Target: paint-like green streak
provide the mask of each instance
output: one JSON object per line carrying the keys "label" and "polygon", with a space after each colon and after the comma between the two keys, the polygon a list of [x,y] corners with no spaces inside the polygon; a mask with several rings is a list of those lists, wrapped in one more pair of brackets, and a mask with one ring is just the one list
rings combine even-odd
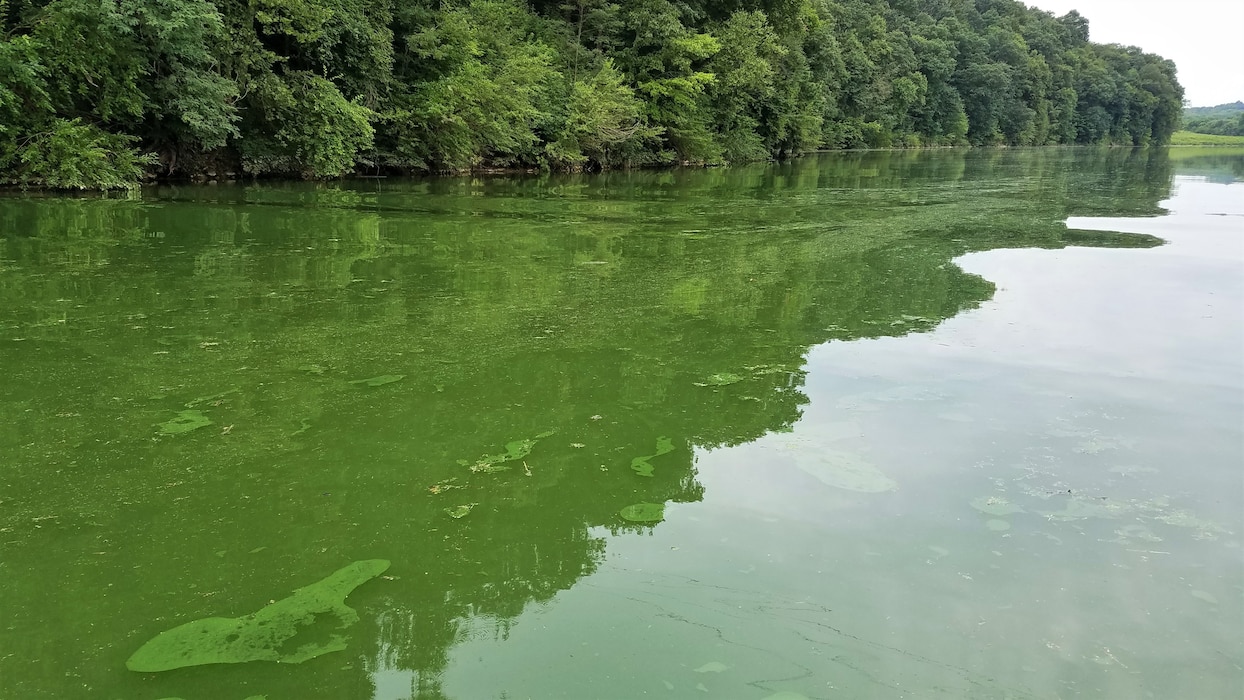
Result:
{"label": "paint-like green streak", "polygon": [[630,468],[635,471],[639,476],[652,477],[654,473],[655,468],[650,462],[651,459],[672,452],[674,448],[670,438],[662,436],[658,437],[654,454],[634,458],[631,463]]}
{"label": "paint-like green streak", "polygon": [[198,410],[179,411],[176,417],[159,425],[159,432],[168,435],[183,434],[213,424],[213,422]]}
{"label": "paint-like green streak", "polygon": [[301,629],[314,623],[319,615],[330,614],[337,618],[339,631],[358,622],[358,614],[343,601],[357,587],[387,570],[391,563],[386,560],[365,560],[350,564],[321,581],[296,590],[292,596],[273,603],[253,614],[238,618],[207,618],[191,622],[161,633],[138,649],[125,663],[130,670],[142,672],[157,672],[192,666],[257,661],[275,661],[283,663],[298,663],[335,651],[345,650],[348,639],[343,634],[333,633],[324,643],[308,642],[289,649]]}

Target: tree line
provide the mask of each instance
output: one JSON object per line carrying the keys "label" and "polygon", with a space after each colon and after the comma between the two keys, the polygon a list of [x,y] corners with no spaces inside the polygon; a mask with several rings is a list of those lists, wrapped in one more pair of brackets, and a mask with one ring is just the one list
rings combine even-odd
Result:
{"label": "tree line", "polygon": [[219,0],[0,0],[0,181],[72,188],[126,187],[151,174],[176,177],[221,173],[322,178],[364,172],[453,172],[484,168],[578,170],[679,163],[710,164],[779,158],[823,148],[1165,143],[1180,122],[1183,93],[1172,62],[1134,48],[1088,42],[1088,21],[1075,11],[1060,17],[1009,0]]}
{"label": "tree line", "polygon": [[1185,129],[1195,133],[1230,136],[1244,136],[1244,102],[1236,102],[1211,107],[1189,108],[1184,110],[1183,123]]}

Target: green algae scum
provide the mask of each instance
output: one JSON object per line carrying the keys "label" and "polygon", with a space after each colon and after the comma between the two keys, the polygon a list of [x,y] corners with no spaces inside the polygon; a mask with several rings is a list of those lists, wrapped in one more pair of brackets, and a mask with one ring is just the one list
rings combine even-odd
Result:
{"label": "green algae scum", "polygon": [[214,424],[213,422],[198,410],[179,411],[176,417],[159,425],[160,432],[167,435],[173,435],[185,433]]}
{"label": "green algae scum", "polygon": [[758,166],[678,171],[155,187],[120,198],[0,194],[0,700],[588,700],[829,700],[1244,698],[1244,572],[1240,571],[1244,504],[1244,245],[1244,151],[1010,149],[830,154]]}
{"label": "green algae scum", "polygon": [[620,516],[624,519],[631,522],[652,523],[658,522],[664,519],[665,504],[643,503],[638,503],[625,506],[620,512]]}
{"label": "green algae scum", "polygon": [[383,560],[367,560],[350,564],[322,580],[297,590],[291,596],[272,603],[252,614],[237,618],[208,618],[192,621],[161,633],[138,649],[125,663],[131,671],[148,672],[166,671],[191,666],[268,661],[297,664],[331,652],[345,650],[348,638],[344,634],[333,633],[326,642],[295,643],[300,630],[316,623],[319,615],[330,615],[337,620],[336,630],[343,630],[358,622],[358,614],[345,604],[346,597],[355,589],[389,569],[390,562]]}

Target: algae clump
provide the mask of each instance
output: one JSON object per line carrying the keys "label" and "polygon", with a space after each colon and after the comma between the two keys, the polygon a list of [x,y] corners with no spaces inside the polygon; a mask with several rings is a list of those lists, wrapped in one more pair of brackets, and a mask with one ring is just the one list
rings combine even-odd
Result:
{"label": "algae clump", "polygon": [[982,496],[971,501],[971,506],[977,510],[983,513],[1000,517],[1025,512],[1024,508],[1012,503],[1006,499],[998,496],[992,496],[988,497]]}
{"label": "algae clump", "polygon": [[704,382],[695,382],[694,385],[701,387],[718,387],[731,385],[743,381],[744,377],[733,373],[726,372],[709,375]]}
{"label": "algae clump", "polygon": [[654,458],[672,452],[674,448],[671,439],[665,436],[657,437],[656,447],[654,454],[634,458],[631,463],[630,468],[635,471],[639,476],[652,477],[656,468],[649,461]]}
{"label": "algae clump", "polygon": [[796,467],[827,485],[838,488],[864,493],[880,493],[894,490],[898,487],[895,481],[861,456],[850,452],[823,449],[817,452],[799,455],[796,459]]}
{"label": "algae clump", "polygon": [[282,663],[300,663],[319,656],[346,648],[347,637],[335,632],[322,642],[309,641],[294,647],[299,631],[317,621],[317,616],[330,614],[337,619],[336,630],[344,630],[359,620],[357,612],[344,604],[346,597],[359,586],[387,570],[391,563],[386,560],[365,560],[352,563],[320,581],[296,590],[293,595],[273,603],[252,614],[237,618],[206,618],[190,622],[161,633],[142,646],[127,660],[126,665],[131,671],[156,672],[201,665],[258,661],[274,661]]}
{"label": "algae clump", "polygon": [[512,441],[506,444],[504,453],[483,456],[469,467],[472,472],[494,473],[507,470],[511,468],[505,464],[525,458],[532,450],[539,440],[552,436],[555,431],[546,431],[531,438]]}
{"label": "algae clump", "polygon": [[186,433],[213,424],[213,422],[198,410],[186,410],[178,412],[176,417],[159,425],[159,430],[162,434],[171,435]]}
{"label": "algae clump", "polygon": [[536,443],[536,439],[523,439],[510,442],[506,444],[506,452],[482,457],[469,469],[473,472],[493,473],[510,469],[505,463],[521,459],[529,455]]}
{"label": "algae clump", "polygon": [[620,514],[623,519],[632,522],[657,522],[663,520],[665,504],[645,503],[636,503],[625,507],[621,509]]}

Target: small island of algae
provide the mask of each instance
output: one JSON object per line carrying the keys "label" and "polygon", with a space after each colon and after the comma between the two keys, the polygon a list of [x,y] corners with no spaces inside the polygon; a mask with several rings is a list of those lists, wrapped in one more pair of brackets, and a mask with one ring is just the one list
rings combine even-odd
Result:
{"label": "small island of algae", "polygon": [[185,410],[179,412],[176,417],[159,425],[159,432],[166,435],[174,435],[187,433],[200,428],[212,425],[213,421],[197,410]]}
{"label": "small island of algae", "polygon": [[[546,431],[531,438],[512,441],[506,444],[504,453],[483,456],[469,467],[472,472],[494,473],[511,469],[507,463],[520,460],[529,455],[538,441],[553,435],[556,431]],[[465,467],[468,463],[464,461],[460,461]]]}
{"label": "small island of algae", "polygon": [[655,467],[651,464],[650,460],[656,457],[672,452],[674,448],[671,438],[662,436],[657,438],[656,448],[654,454],[634,458],[631,463],[630,468],[635,471],[639,476],[652,477],[655,471]]}
{"label": "small island of algae", "polygon": [[299,663],[346,647],[347,639],[343,634],[335,633],[322,643],[309,642],[295,646],[300,630],[315,623],[318,615],[330,614],[338,619],[337,630],[344,630],[359,620],[357,612],[345,604],[346,597],[359,586],[387,570],[391,563],[386,560],[365,560],[352,563],[320,581],[296,590],[293,595],[273,603],[252,614],[237,618],[206,618],[187,623],[161,633],[139,648],[125,663],[130,670],[141,672],[156,672],[201,665],[258,661],[275,661],[283,663]]}
{"label": "small island of algae", "polygon": [[796,457],[796,467],[828,486],[863,493],[881,493],[895,490],[898,486],[896,482],[874,465],[855,453],[837,450],[823,449],[819,451],[800,455]]}
{"label": "small island of algae", "polygon": [[665,503],[638,503],[624,507],[620,512],[621,517],[626,520],[631,522],[646,523],[653,523],[658,522],[664,519],[664,515]]}

